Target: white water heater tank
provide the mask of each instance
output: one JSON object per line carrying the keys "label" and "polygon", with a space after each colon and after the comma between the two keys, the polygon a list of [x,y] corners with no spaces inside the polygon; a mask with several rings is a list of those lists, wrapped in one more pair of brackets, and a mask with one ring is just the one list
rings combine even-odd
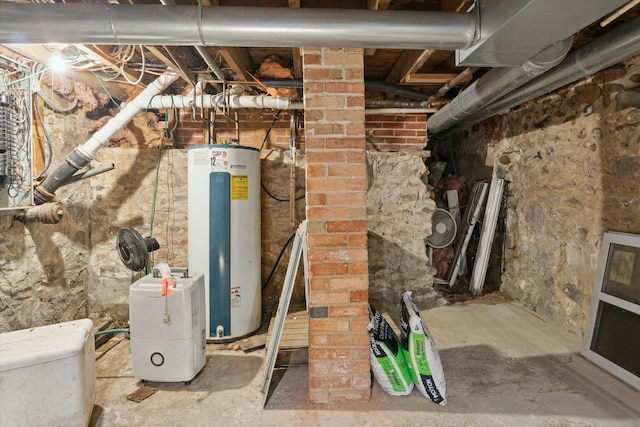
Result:
{"label": "white water heater tank", "polygon": [[207,317],[207,339],[213,341],[244,336],[258,329],[261,323],[261,270],[260,153],[258,149],[244,146],[219,144],[190,147],[188,151],[188,261],[190,270],[204,272],[205,280]]}

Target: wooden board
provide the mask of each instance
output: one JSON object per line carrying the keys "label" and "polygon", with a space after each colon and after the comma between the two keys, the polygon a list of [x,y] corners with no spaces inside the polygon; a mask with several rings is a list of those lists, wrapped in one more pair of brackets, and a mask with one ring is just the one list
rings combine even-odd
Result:
{"label": "wooden board", "polygon": [[262,333],[264,334],[255,335],[248,338],[239,340],[237,343],[242,350],[246,353],[265,347],[266,343],[265,338],[266,340],[266,334]]}
{"label": "wooden board", "polygon": [[[279,347],[280,350],[287,350],[303,348],[307,348],[309,345],[308,331],[309,327],[309,321],[308,312],[303,309],[301,310],[291,311],[286,317]],[[272,318],[269,325],[266,339],[267,347],[274,326],[275,318]]]}
{"label": "wooden board", "polygon": [[124,334],[120,333],[119,335],[108,340],[105,344],[100,346],[95,352],[95,360],[99,360],[101,358],[110,350],[124,340]]}
{"label": "wooden board", "polygon": [[[308,348],[309,344],[308,332],[309,322],[308,312],[305,310],[297,310],[287,314],[284,325],[284,329],[282,335],[279,348],[281,350],[291,350],[295,349]],[[400,330],[388,313],[384,312],[382,316],[390,325],[398,337],[400,337]],[[269,327],[266,338],[266,343],[269,343],[270,336],[274,325],[274,318],[272,318]]]}

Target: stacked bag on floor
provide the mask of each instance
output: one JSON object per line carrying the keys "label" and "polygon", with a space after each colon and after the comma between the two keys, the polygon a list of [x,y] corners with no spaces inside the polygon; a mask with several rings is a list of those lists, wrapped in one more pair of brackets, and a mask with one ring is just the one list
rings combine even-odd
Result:
{"label": "stacked bag on floor", "polygon": [[372,371],[376,380],[384,391],[395,396],[409,395],[414,387],[409,370],[404,358],[404,354],[397,337],[395,333],[387,321],[370,305],[370,321],[368,328],[370,335],[370,359]]}
{"label": "stacked bag on floor", "polygon": [[401,339],[400,343],[390,326],[374,308],[370,306],[370,321],[369,328],[371,343],[371,366],[375,379],[387,393],[398,396],[409,394],[415,385],[422,394],[434,402],[446,406],[446,383],[442,366],[438,351],[434,342],[412,299],[410,291],[404,293],[401,303]]}
{"label": "stacked bag on floor", "polygon": [[414,383],[418,389],[424,396],[441,405],[446,405],[446,384],[444,372],[437,348],[411,297],[412,292],[408,291],[404,293],[401,305],[401,338],[403,350]]}

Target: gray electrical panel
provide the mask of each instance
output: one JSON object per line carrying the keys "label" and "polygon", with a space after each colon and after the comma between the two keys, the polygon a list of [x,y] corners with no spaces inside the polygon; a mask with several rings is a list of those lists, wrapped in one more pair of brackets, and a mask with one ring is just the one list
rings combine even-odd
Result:
{"label": "gray electrical panel", "polygon": [[32,70],[27,66],[0,55],[0,214],[6,213],[34,206],[32,187],[33,176],[32,161],[33,142],[31,129],[32,125],[32,93],[31,86]]}

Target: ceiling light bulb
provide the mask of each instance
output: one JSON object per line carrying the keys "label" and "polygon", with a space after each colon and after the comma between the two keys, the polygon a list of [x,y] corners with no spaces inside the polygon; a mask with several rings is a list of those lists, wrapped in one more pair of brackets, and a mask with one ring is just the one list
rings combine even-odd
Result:
{"label": "ceiling light bulb", "polygon": [[61,72],[65,70],[66,68],[66,63],[64,59],[60,56],[54,54],[51,58],[50,65],[51,69],[55,72]]}

